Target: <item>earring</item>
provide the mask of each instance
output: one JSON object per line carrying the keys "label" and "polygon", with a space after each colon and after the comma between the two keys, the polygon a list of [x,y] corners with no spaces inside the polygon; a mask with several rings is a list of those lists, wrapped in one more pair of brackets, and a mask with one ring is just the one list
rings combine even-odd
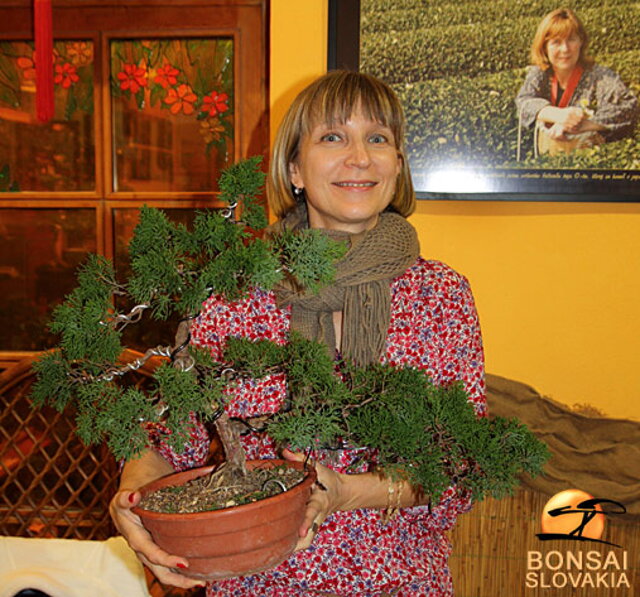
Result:
{"label": "earring", "polygon": [[303,189],[304,188],[298,187],[294,185],[294,187],[293,191],[296,198],[299,199],[302,197]]}

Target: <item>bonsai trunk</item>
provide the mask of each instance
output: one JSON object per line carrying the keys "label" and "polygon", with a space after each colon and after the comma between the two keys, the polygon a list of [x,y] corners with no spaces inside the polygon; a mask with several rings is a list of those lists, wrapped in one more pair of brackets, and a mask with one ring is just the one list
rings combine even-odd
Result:
{"label": "bonsai trunk", "polygon": [[247,476],[246,461],[246,455],[241,443],[238,435],[227,414],[223,412],[217,419],[215,423],[215,427],[223,447],[227,464],[231,471],[236,472],[243,477]]}
{"label": "bonsai trunk", "polygon": [[[231,475],[237,474],[244,478],[247,474],[246,461],[246,454],[241,444],[238,433],[224,410],[221,415],[215,420],[215,429],[222,444],[226,461],[226,474]],[[173,365],[186,371],[193,366],[193,360],[187,349],[190,339],[190,330],[189,319],[181,320],[177,328],[172,359]]]}

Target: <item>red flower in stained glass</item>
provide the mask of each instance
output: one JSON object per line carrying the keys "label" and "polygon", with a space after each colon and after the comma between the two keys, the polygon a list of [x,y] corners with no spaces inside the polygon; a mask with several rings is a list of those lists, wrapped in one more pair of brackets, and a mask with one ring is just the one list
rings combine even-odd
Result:
{"label": "red flower in stained glass", "polygon": [[228,110],[229,109],[228,102],[228,94],[224,93],[218,93],[217,91],[213,91],[203,98],[203,103],[201,107],[201,111],[208,113],[209,116],[215,116]]}
{"label": "red flower in stained glass", "polygon": [[27,80],[34,80],[36,76],[35,65],[35,60],[24,56],[17,58],[17,65],[22,69],[24,78]]}
{"label": "red flower in stained glass", "polygon": [[[22,69],[25,80],[35,80],[36,76],[35,64],[36,60],[36,52],[33,50],[31,58],[25,56],[21,56],[16,59],[16,62],[19,68]],[[54,47],[52,59],[52,64],[54,64],[59,57],[58,51]]]}
{"label": "red flower in stained glass", "polygon": [[117,74],[117,78],[121,81],[120,86],[122,90],[129,90],[132,94],[136,94],[140,89],[142,87],[147,87],[147,82],[146,71],[145,69],[134,64],[123,64],[123,70]]}
{"label": "red flower in stained glass", "polygon": [[197,99],[196,95],[192,90],[190,86],[186,84],[182,84],[175,88],[170,88],[168,91],[166,96],[163,101],[170,106],[170,112],[175,115],[181,111],[188,116],[194,112],[194,103]]}
{"label": "red flower in stained glass", "polygon": [[165,63],[163,67],[158,68],[156,77],[154,78],[154,82],[160,85],[165,89],[167,89],[171,86],[177,84],[177,75],[179,74],[179,70],[175,68],[169,63]]}
{"label": "red flower in stained glass", "polygon": [[70,63],[56,64],[55,67],[54,83],[61,86],[67,90],[72,85],[79,81],[79,77],[76,72],[76,67]]}

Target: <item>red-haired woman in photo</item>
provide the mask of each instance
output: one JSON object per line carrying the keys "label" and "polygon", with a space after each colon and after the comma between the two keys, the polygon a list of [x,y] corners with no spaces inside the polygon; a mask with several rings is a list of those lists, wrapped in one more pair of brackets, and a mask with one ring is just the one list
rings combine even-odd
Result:
{"label": "red-haired woman in photo", "polygon": [[605,141],[614,141],[632,134],[639,115],[638,99],[613,70],[599,65],[588,55],[589,37],[583,24],[571,9],[561,8],[551,12],[545,16],[538,27],[531,47],[531,66],[516,99],[521,125],[528,128],[539,122],[540,130],[554,140],[566,141],[573,138],[584,142],[578,146],[588,146]]}

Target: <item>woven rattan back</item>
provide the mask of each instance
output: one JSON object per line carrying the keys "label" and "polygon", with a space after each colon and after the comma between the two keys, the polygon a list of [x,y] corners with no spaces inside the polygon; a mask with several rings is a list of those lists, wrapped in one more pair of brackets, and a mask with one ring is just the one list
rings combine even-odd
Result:
{"label": "woven rattan back", "polygon": [[[116,533],[108,512],[108,504],[118,485],[117,463],[104,447],[87,447],[76,436],[75,414],[71,408],[59,413],[51,408],[34,409],[29,395],[34,376],[31,358],[23,360],[0,375],[0,535],[27,537],[50,537],[91,540],[104,540]],[[147,571],[149,590],[152,597],[196,597],[205,594],[202,590],[187,591],[162,585]],[[151,374],[157,363],[149,362],[129,375],[137,387],[143,387],[150,382]],[[131,362],[142,355],[128,350],[120,357],[123,362]]]}
{"label": "woven rattan back", "polygon": [[[86,447],[76,436],[74,412],[70,409],[60,413],[51,408],[34,409],[29,396],[34,377],[32,366],[33,359],[25,359],[0,375],[0,535],[27,537],[48,537],[104,540],[115,533],[108,512],[108,504],[117,487],[117,465],[112,457],[103,446]],[[145,384],[149,378],[148,370],[137,371],[137,384]]]}

